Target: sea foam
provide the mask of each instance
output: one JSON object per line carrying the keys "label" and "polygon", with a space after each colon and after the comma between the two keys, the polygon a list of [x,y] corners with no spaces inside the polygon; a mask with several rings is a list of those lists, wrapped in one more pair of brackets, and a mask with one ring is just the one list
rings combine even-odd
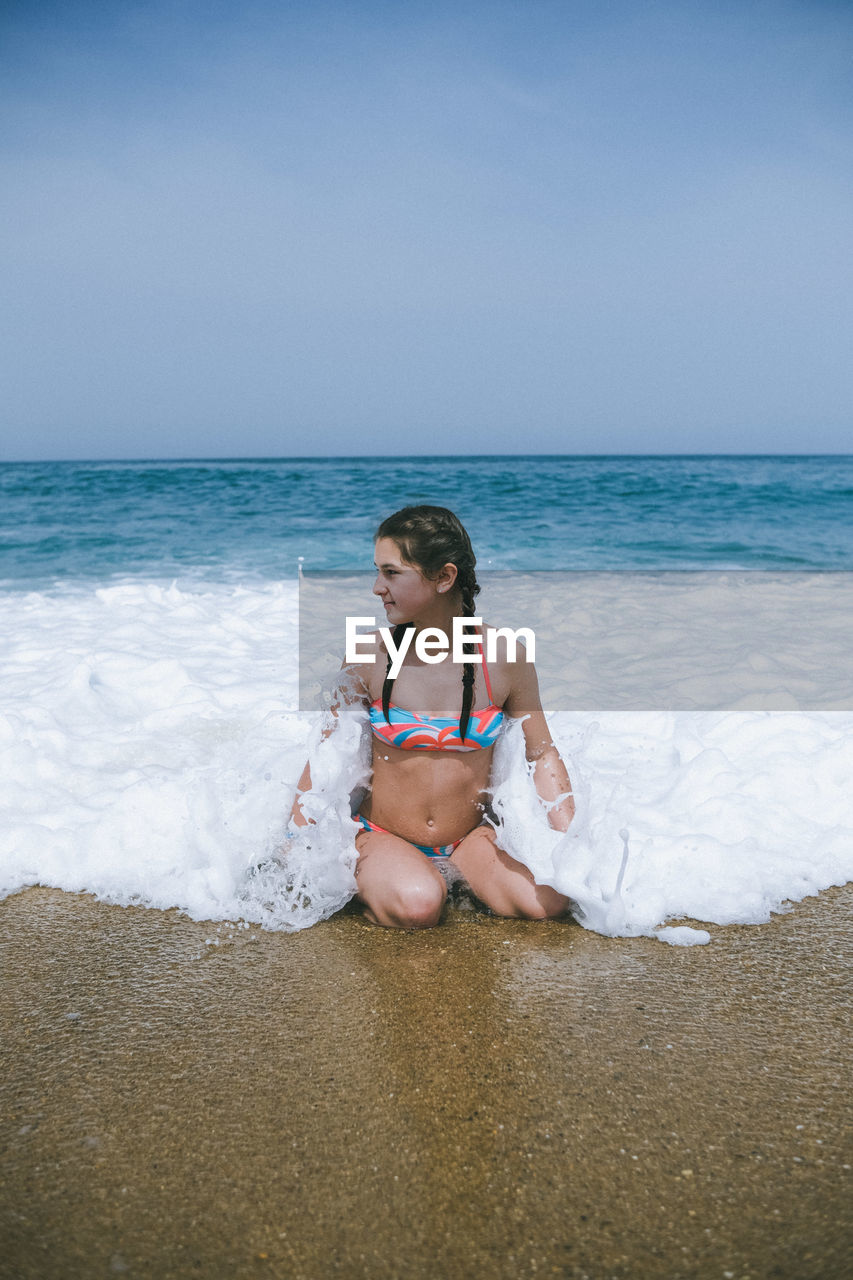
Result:
{"label": "sea foam", "polygon": [[[0,891],[4,896],[36,883],[95,894],[109,902],[181,909],[197,920],[246,920],[281,929],[304,928],[336,911],[354,893],[355,827],[349,820],[349,793],[366,778],[363,725],[349,713],[329,739],[322,738],[322,713],[298,713],[297,587],[290,582],[194,590],[128,581],[103,588],[0,596]],[[505,843],[538,877],[573,898],[581,925],[612,936],[653,935],[676,945],[707,940],[667,922],[760,924],[788,903],[853,878],[853,713],[738,711],[724,712],[558,712],[549,717],[553,734],[570,770],[579,812],[567,836],[552,831],[533,791],[517,723],[509,727],[494,760],[494,806]],[[288,841],[285,834],[296,783],[309,748],[317,780],[317,830]]]}

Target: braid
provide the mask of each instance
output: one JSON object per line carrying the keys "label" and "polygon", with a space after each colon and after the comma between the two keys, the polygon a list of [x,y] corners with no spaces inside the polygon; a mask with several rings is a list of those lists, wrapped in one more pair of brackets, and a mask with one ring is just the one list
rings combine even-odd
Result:
{"label": "braid", "polygon": [[[389,650],[386,668],[386,673],[382,691],[382,707],[386,722],[390,724],[390,699],[394,680],[390,674],[392,663],[392,656]],[[402,623],[395,626],[393,633],[393,643],[395,648],[399,649],[402,637],[410,628],[412,624]]]}
{"label": "braid", "polygon": [[[463,743],[467,732],[474,698],[474,688],[475,672],[473,663],[469,662],[464,664],[462,677],[463,689],[463,698],[459,726],[460,739]],[[474,598],[480,589],[476,579],[474,570],[472,566],[463,576],[460,572],[457,578],[461,589],[463,608],[463,617],[473,617],[475,612]]]}

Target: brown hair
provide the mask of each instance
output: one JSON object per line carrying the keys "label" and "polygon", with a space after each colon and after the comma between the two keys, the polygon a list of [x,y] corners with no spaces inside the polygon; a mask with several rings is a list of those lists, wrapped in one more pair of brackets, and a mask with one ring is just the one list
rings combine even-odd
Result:
{"label": "brown hair", "polygon": [[[456,515],[447,508],[427,505],[405,507],[384,520],[376,531],[375,540],[387,537],[397,544],[405,561],[417,567],[427,580],[436,578],[445,564],[452,563],[457,567],[457,582],[462,594],[463,616],[472,617],[475,612],[474,600],[480,589],[476,576],[476,561],[469,535]],[[473,663],[465,663],[462,676],[463,698],[459,726],[460,739],[464,741],[473,702],[475,672]],[[382,693],[382,706],[386,721],[390,722],[389,709],[393,680],[390,676],[391,658],[390,653]],[[411,624],[402,623],[395,627],[393,637],[395,646],[399,646],[403,635]]]}

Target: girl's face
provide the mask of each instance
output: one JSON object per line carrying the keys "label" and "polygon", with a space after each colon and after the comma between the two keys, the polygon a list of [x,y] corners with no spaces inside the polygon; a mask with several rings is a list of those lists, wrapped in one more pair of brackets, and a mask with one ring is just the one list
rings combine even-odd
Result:
{"label": "girl's face", "polygon": [[391,538],[379,538],[375,545],[375,561],[378,574],[372,591],[382,600],[388,621],[392,626],[405,622],[427,621],[438,603],[446,601],[448,586],[441,577],[437,582],[425,578],[417,567],[404,561],[400,549]]}

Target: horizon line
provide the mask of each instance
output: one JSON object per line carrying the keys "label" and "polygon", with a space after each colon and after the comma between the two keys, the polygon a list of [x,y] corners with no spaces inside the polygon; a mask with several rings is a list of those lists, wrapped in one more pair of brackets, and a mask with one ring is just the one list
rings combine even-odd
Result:
{"label": "horizon line", "polygon": [[852,450],[847,452],[713,452],[684,452],[538,453],[534,452],[450,454],[360,454],[202,455],[119,457],[75,457],[0,459],[0,466],[75,464],[129,464],[246,463],[355,462],[370,463],[379,459],[393,462],[416,461],[443,461],[523,459],[540,459],[613,460],[631,458],[654,459],[763,459],[846,458],[853,457]]}

